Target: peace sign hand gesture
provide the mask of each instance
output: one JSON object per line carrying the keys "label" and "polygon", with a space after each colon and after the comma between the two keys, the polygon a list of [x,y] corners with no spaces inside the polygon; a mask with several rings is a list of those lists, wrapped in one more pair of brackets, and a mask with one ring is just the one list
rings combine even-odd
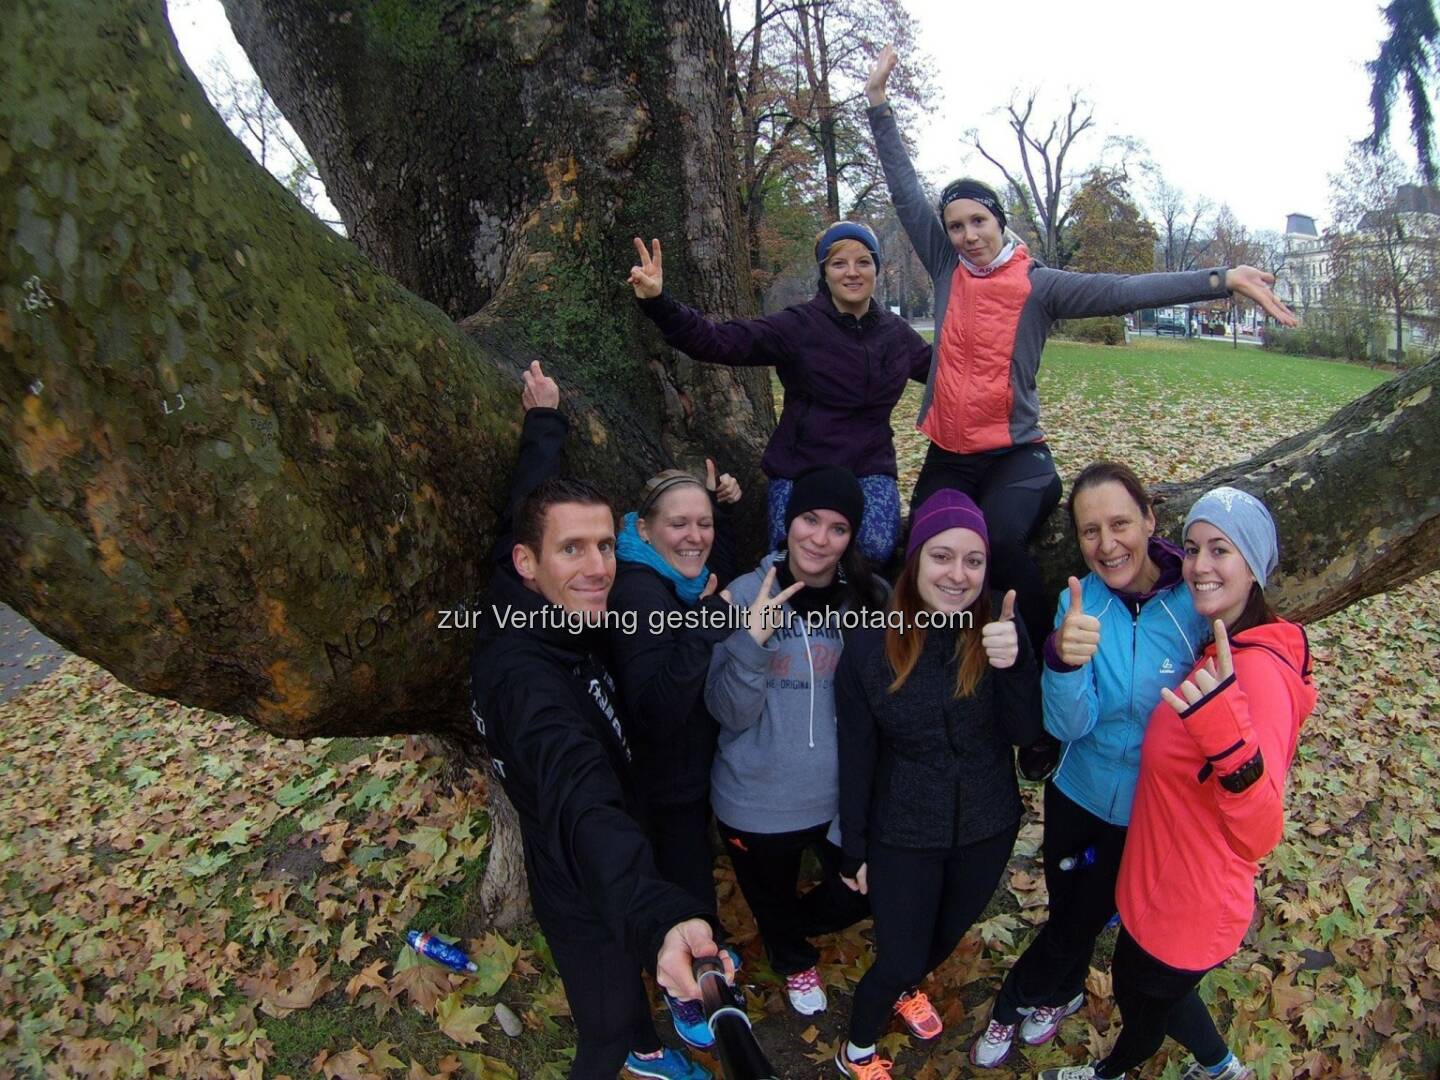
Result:
{"label": "peace sign hand gesture", "polygon": [[1189,678],[1179,685],[1179,695],[1167,688],[1162,689],[1162,697],[1179,715],[1192,707],[1232,676],[1234,672],[1232,656],[1224,621],[1216,619],[1213,626],[1217,656],[1209,660]]}
{"label": "peace sign hand gesture", "polygon": [[642,239],[637,236],[632,239],[640,261],[638,265],[632,266],[627,280],[634,290],[636,297],[640,299],[651,299],[659,296],[663,290],[663,276],[661,244],[658,238],[652,238],[651,249],[647,249]]}
{"label": "peace sign hand gesture", "polygon": [[1002,669],[1012,667],[1018,658],[1018,635],[1014,618],[1016,591],[1012,589],[1005,594],[999,619],[986,624],[982,629],[982,643],[991,667]]}
{"label": "peace sign hand gesture", "polygon": [[1225,273],[1225,285],[1228,290],[1250,299],[1284,326],[1293,327],[1298,325],[1298,319],[1290,309],[1276,297],[1271,287],[1276,281],[1275,275],[1247,265],[1241,265],[1232,268]]}
{"label": "peace sign hand gesture", "polygon": [[796,582],[775,596],[770,595],[776,576],[776,569],[772,564],[761,584],[760,589],[748,612],[747,621],[747,631],[757,645],[764,645],[778,627],[779,618],[778,613],[782,605],[803,587],[803,582]]}

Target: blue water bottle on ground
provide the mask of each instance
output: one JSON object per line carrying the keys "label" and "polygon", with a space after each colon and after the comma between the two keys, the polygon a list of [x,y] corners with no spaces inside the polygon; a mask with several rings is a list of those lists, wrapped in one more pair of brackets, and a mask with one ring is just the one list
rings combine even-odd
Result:
{"label": "blue water bottle on ground", "polygon": [[418,954],[460,973],[473,972],[477,970],[477,966],[460,947],[445,942],[431,933],[411,930],[407,934],[407,939],[410,945]]}

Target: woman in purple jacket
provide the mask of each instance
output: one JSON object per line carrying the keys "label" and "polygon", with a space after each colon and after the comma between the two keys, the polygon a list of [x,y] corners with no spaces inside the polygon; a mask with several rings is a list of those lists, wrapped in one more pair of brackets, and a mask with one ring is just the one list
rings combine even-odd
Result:
{"label": "woman in purple jacket", "polygon": [[817,464],[843,466],[858,476],[865,496],[865,513],[856,537],[863,555],[875,565],[886,562],[893,551],[901,522],[891,415],[909,379],[925,382],[930,368],[931,346],[904,321],[872,300],[880,261],[879,242],[868,226],[844,220],[829,227],[817,239],[815,254],[821,277],[815,298],[769,316],[718,323],[663,292],[662,252],[658,238],[648,250],[640,238],[634,240],[639,260],[628,276],[642,311],[658,326],[667,343],[698,361],[736,366],[773,366],[785,390],[783,410],[760,464],[769,481],[769,545],[777,548],[785,535],[784,513],[795,477]]}

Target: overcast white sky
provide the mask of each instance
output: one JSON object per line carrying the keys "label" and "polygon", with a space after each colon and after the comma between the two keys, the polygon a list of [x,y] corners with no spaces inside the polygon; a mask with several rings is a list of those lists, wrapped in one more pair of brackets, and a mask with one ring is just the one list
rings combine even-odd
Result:
{"label": "overcast white sky", "polygon": [[[922,25],[921,41],[935,57],[941,101],[917,131],[920,168],[939,182],[965,172],[999,183],[997,172],[961,143],[965,129],[977,126],[986,145],[1013,155],[1013,139],[999,115],[1015,89],[1039,88],[1053,115],[1073,89],[1082,89],[1095,105],[1098,136],[1079,145],[1093,155],[1107,134],[1138,137],[1168,180],[1188,193],[1227,203],[1250,229],[1282,229],[1287,212],[1303,212],[1328,222],[1328,174],[1339,169],[1352,142],[1368,132],[1368,82],[1362,65],[1374,56],[1384,28],[1377,0],[1255,0],[1235,6],[1151,0],[1006,0],[985,5],[944,0],[904,0]],[[224,55],[237,73],[248,68],[216,0],[171,0],[171,20],[191,67],[203,74],[212,55]],[[1399,115],[1396,130],[1403,140],[1409,124]]]}

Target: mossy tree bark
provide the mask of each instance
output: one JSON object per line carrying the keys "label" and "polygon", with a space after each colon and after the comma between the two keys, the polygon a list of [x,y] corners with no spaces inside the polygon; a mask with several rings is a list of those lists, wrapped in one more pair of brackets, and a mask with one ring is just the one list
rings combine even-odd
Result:
{"label": "mossy tree bark", "polygon": [[[440,611],[461,609],[478,593],[519,430],[517,371],[538,357],[559,377],[576,427],[570,464],[626,501],[658,466],[716,456],[751,488],[749,535],[760,535],[758,454],[773,420],[766,374],[699,368],[667,351],[638,316],[623,281],[632,233],[664,237],[671,290],[716,313],[743,312],[745,263],[723,101],[723,37],[713,0],[309,4],[296,0],[226,0],[230,16],[268,87],[307,140],[355,242],[336,238],[261,171],[228,133],[180,58],[159,0],[30,0],[8,15],[0,47],[0,356],[0,595],[57,640],[144,691],[236,715],[284,737],[426,732],[472,748],[463,701],[469,633],[439,628]],[[1435,447],[1414,436],[1416,417],[1435,427],[1433,362],[1385,399],[1340,415],[1332,432],[1280,445],[1253,473],[1278,508],[1287,556],[1283,586],[1302,612],[1325,611],[1436,565]],[[518,861],[494,860],[513,872],[494,887],[492,910],[516,911]]]}
{"label": "mossy tree bark", "polygon": [[718,11],[710,0],[566,3],[230,3],[230,15],[275,96],[308,141],[356,243],[332,235],[254,164],[216,116],[179,54],[159,0],[75,4],[34,0],[8,15],[0,53],[7,80],[0,116],[0,553],[9,568],[0,595],[54,638],[141,689],[234,715],[287,737],[432,731],[467,738],[463,699],[469,632],[438,630],[439,612],[462,608],[478,593],[521,422],[517,372],[537,358],[559,379],[575,423],[569,467],[601,481],[623,504],[657,468],[714,457],[746,483],[754,521],[764,500],[757,455],[774,420],[765,373],[696,367],[666,349],[636,310],[625,279],[633,233],[665,237],[671,290],[716,313],[744,313],[743,239],[737,236]]}

